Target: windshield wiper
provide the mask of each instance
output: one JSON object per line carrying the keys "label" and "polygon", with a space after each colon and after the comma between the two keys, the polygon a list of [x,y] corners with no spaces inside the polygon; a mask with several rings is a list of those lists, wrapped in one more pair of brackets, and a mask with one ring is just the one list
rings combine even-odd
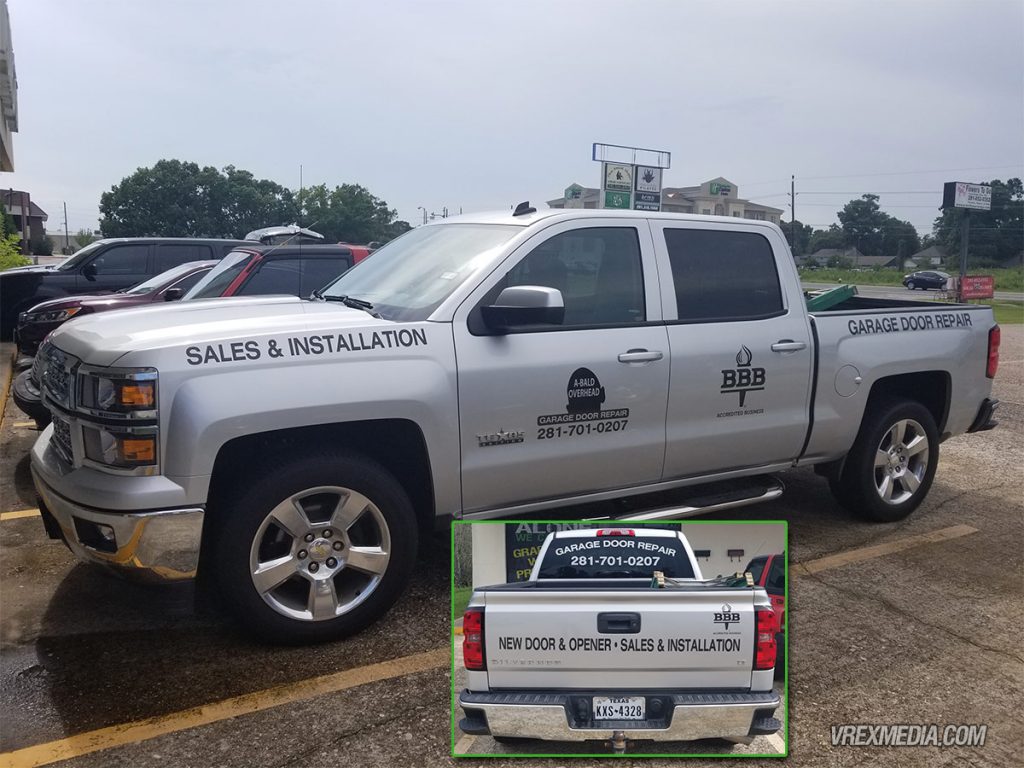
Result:
{"label": "windshield wiper", "polygon": [[376,318],[382,318],[379,314],[373,310],[373,304],[364,300],[359,299],[345,295],[338,296],[332,295],[326,295],[318,290],[314,290],[311,295],[317,299],[323,301],[331,301],[341,303],[348,307],[352,308],[361,309]]}

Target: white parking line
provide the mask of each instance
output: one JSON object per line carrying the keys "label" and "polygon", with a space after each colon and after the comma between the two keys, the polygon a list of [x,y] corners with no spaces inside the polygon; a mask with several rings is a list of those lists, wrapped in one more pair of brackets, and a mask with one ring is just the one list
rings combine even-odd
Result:
{"label": "white parking line", "polygon": [[876,545],[848,550],[802,563],[793,564],[791,569],[794,574],[804,574],[809,575],[826,570],[879,557],[923,545],[937,543],[975,533],[979,530],[967,525],[956,525],[923,534],[908,537]]}
{"label": "white parking line", "polygon": [[465,735],[455,744],[454,753],[458,755],[474,754],[472,747],[476,740],[476,736],[470,735]]}

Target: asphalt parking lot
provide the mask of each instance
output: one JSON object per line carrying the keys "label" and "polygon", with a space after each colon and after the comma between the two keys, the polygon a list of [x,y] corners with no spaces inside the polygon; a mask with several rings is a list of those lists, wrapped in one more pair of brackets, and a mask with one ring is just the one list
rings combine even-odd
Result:
{"label": "asphalt parking lot", "polygon": [[[62,544],[47,539],[37,518],[26,453],[38,433],[8,400],[0,432],[0,768],[61,763],[70,766],[273,766],[322,764],[420,766],[451,765],[448,536],[428,541],[410,591],[383,621],[354,639],[303,649],[255,645],[214,612],[195,613],[189,591],[143,588],[76,564]],[[1019,634],[1024,621],[1024,493],[1024,326],[1005,326],[995,396],[1002,400],[999,429],[945,442],[934,488],[924,506],[902,523],[879,525],[853,520],[834,503],[823,481],[807,470],[786,475],[787,495],[779,502],[721,515],[722,519],[787,519],[790,523],[789,763],[795,765],[1014,765],[1024,746],[1016,714],[1024,694],[1024,665]],[[832,747],[829,728],[837,724],[988,724],[987,743],[975,749]],[[459,765],[524,765],[520,758],[460,759]],[[530,765],[565,765],[565,759],[529,760]],[[635,763],[653,767],[678,762],[655,758]],[[494,751],[483,741],[468,752]]]}

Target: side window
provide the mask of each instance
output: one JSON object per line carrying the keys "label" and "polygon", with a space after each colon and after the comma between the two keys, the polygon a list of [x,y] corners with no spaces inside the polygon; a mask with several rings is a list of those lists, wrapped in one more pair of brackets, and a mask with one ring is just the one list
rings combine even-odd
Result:
{"label": "side window", "polygon": [[106,275],[144,275],[148,273],[148,257],[150,246],[146,244],[124,244],[112,246],[91,262],[91,265],[95,267],[97,274]]}
{"label": "side window", "polygon": [[326,258],[309,258],[301,260],[302,267],[299,296],[309,296],[313,291],[324,287],[351,267],[351,257],[339,255]]}
{"label": "side window", "polygon": [[297,260],[267,260],[262,263],[258,269],[239,290],[237,295],[253,295],[284,294],[299,295],[300,284],[299,273],[300,265]]}
{"label": "side window", "polygon": [[784,560],[782,556],[776,556],[772,560],[765,586],[768,592],[781,595],[785,593],[785,575],[783,565]]}
{"label": "side window", "polygon": [[204,269],[202,270],[198,270],[182,278],[169,287],[177,288],[185,292],[189,290],[208,274],[209,269]]}
{"label": "side window", "polygon": [[556,235],[540,245],[524,257],[489,294],[485,302],[495,300],[503,288],[521,285],[533,285],[555,288],[561,291],[565,307],[563,327],[615,324],[619,325],[645,322],[646,316],[640,247],[636,231],[633,227],[600,227],[574,230]]}
{"label": "side window", "polygon": [[784,313],[781,290],[773,252],[767,239],[757,233],[710,230],[665,228],[664,232],[672,274],[679,321],[714,321],[762,319]]}
{"label": "side window", "polygon": [[212,258],[212,252],[209,246],[198,244],[157,244],[155,260],[155,273],[158,274],[178,265],[193,261],[208,260]]}

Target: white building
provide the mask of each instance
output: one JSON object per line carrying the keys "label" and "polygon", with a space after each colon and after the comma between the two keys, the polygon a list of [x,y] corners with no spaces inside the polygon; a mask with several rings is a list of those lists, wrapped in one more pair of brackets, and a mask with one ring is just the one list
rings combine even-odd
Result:
{"label": "white building", "polygon": [[[662,210],[668,212],[726,216],[749,219],[769,221],[776,224],[780,223],[783,210],[739,198],[737,185],[721,176],[696,186],[680,187],[664,187],[662,194]],[[571,196],[547,201],[551,208],[581,208],[594,209],[599,207],[600,190],[573,184],[567,190]]]}

